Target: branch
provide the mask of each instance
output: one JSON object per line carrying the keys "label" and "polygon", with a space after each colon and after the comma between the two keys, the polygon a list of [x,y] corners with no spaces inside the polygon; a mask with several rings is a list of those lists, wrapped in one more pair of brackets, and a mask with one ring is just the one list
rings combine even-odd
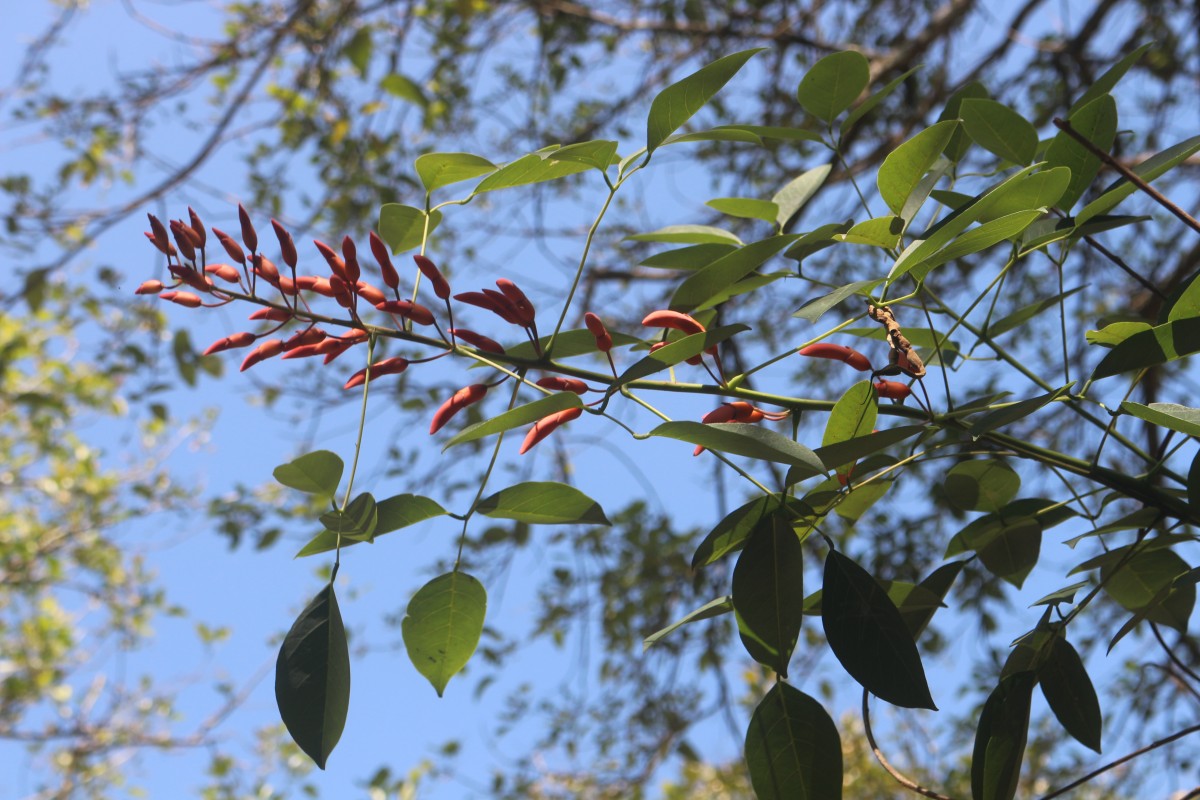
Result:
{"label": "branch", "polygon": [[1190,734],[1200,731],[1200,725],[1194,725],[1150,744],[1098,768],[1069,784],[1042,796],[1039,800],[1048,800],[1058,797],[1107,771],[1135,758]]}
{"label": "branch", "polygon": [[871,727],[869,713],[869,694],[866,689],[863,690],[862,713],[865,733],[872,751],[883,768],[899,783],[906,788],[920,795],[938,800],[954,800],[954,798],[944,795],[923,786],[905,776],[893,767],[884,756],[877,744]]}

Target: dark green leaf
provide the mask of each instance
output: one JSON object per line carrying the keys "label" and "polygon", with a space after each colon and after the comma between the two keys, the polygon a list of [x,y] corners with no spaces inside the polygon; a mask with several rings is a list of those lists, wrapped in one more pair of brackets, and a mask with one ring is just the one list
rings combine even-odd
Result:
{"label": "dark green leaf", "polygon": [[1200,507],[1200,452],[1197,452],[1192,461],[1187,478],[1187,497],[1189,504],[1195,507]]}
{"label": "dark green leaf", "polygon": [[554,180],[587,171],[592,166],[575,161],[551,161],[549,155],[558,150],[558,146],[554,146],[535,153],[529,154],[505,165],[486,177],[475,188],[471,194],[478,195],[492,191]]}
{"label": "dark green leaf", "polygon": [[805,74],[797,89],[797,100],[806,111],[824,122],[830,122],[840,113],[850,107],[868,85],[870,78],[869,63],[865,56],[855,51],[834,52],[822,58]]}
{"label": "dark green leaf", "polygon": [[1031,606],[1046,605],[1053,605],[1061,603],[1072,603],[1075,595],[1080,589],[1090,585],[1090,581],[1084,580],[1069,585],[1048,594],[1031,604]]}
{"label": "dark green leaf", "polygon": [[559,392],[505,412],[496,417],[468,426],[448,441],[442,449],[494,435],[535,422],[550,414],[570,408],[582,408],[582,402],[577,394],[570,392]]}
{"label": "dark green leaf", "polygon": [[337,508],[318,517],[327,530],[336,535],[340,535],[345,538],[369,541],[373,539],[378,517],[377,505],[372,495],[368,493],[363,493],[353,499],[344,510]]}
{"label": "dark green leaf", "polygon": [[371,31],[368,26],[359,27],[343,48],[343,52],[361,77],[365,77],[370,62],[372,51],[372,44]]}
{"label": "dark green leaf", "polygon": [[1002,679],[984,705],[977,728],[971,769],[972,800],[1012,800],[1016,793],[1027,737],[1032,693],[1036,680],[1032,672],[1017,672]]}
{"label": "dark green leaf", "polygon": [[475,510],[488,517],[514,520],[531,524],[570,524],[574,523],[607,525],[611,524],[598,503],[576,488],[565,484],[554,482],[525,482],[507,488],[479,501]]}
{"label": "dark green leaf", "polygon": [[836,726],[819,702],[786,683],[777,682],[754,710],[746,736],[745,758],[753,790],[759,800],[839,800],[842,796],[842,747]]}
{"label": "dark green leaf", "polygon": [[[828,469],[835,469],[837,465],[849,463],[889,447],[899,442],[917,435],[929,428],[925,425],[909,425],[882,430],[835,444],[818,448],[814,453]],[[794,483],[805,478],[792,476],[789,472],[788,483]]]}
{"label": "dark green leaf", "polygon": [[735,249],[733,245],[708,243],[688,246],[658,253],[643,260],[639,265],[656,268],[686,270],[697,270],[730,253]]}
{"label": "dark green leaf", "polygon": [[800,474],[810,477],[826,471],[824,465],[812,450],[785,436],[754,424],[734,423],[705,424],[691,421],[674,421],[661,424],[651,431],[649,435],[675,439],[725,453],[790,465]]}
{"label": "dark green leaf", "polygon": [[977,98],[964,98],[961,104],[959,114],[967,133],[974,141],[997,156],[1012,163],[1024,166],[1029,165],[1033,160],[1038,143],[1037,131],[1031,123],[1008,107],[991,99]]}
{"label": "dark green leaf", "polygon": [[1153,44],[1147,43],[1140,46],[1125,56],[1116,64],[1109,68],[1069,109],[1069,114],[1073,115],[1098,97],[1108,94],[1112,89],[1126,73]]}
{"label": "dark green leaf", "polygon": [[374,534],[376,537],[447,513],[442,506],[430,498],[413,494],[395,495],[377,503],[378,516]]}
{"label": "dark green leaf", "polygon": [[920,67],[913,67],[892,80],[882,88],[872,94],[850,112],[840,125],[839,134],[843,136],[861,119],[885,99],[902,83]]}
{"label": "dark green leaf", "polygon": [[724,596],[713,600],[694,610],[670,625],[646,637],[643,642],[643,653],[663,638],[675,630],[687,624],[706,619],[714,618],[733,611],[732,596]]}
{"label": "dark green leaf", "polygon": [[420,673],[427,678],[441,697],[449,680],[464,667],[475,650],[483,629],[487,600],[485,588],[477,579],[459,570],[436,577],[426,584],[412,597],[402,622],[402,635],[409,658]]}
{"label": "dark green leaf", "polygon": [[985,331],[985,335],[991,338],[997,337],[1009,331],[1020,327],[1039,314],[1048,309],[1056,307],[1064,300],[1084,288],[1080,286],[1045,299],[1026,305],[988,326]]}
{"label": "dark green leaf", "polygon": [[342,733],[347,715],[350,686],[350,662],[345,631],[332,584],[327,584],[312,600],[296,619],[281,645],[276,664],[275,693],[280,715],[293,740],[322,770]]}
{"label": "dark green leaf", "polygon": [[917,188],[925,174],[932,168],[960,123],[956,120],[948,120],[934,124],[899,146],[888,155],[879,167],[877,181],[880,194],[893,213],[900,214],[910,196]]}
{"label": "dark green leaf", "polygon": [[[946,105],[939,117],[939,121],[954,120],[960,117],[961,104],[964,100],[972,98],[986,98],[990,97],[988,90],[978,81],[972,81],[954,92],[947,101]],[[943,154],[952,162],[957,164],[971,147],[971,139],[962,127],[956,130],[943,150]]]}
{"label": "dark green leaf", "polygon": [[944,487],[947,497],[951,504],[964,511],[998,511],[1014,497],[1020,488],[1020,476],[1002,459],[987,459],[963,462],[952,468],[945,478]]}
{"label": "dark green leaf", "polygon": [[[698,547],[692,559],[691,566],[693,570],[714,563],[730,552],[741,549],[751,532],[766,515],[779,507],[780,501],[778,495],[761,495],[743,505],[726,515],[709,533]],[[797,501],[791,500],[788,507],[793,506]]]}
{"label": "dark green leaf", "polygon": [[1074,738],[1097,753],[1101,753],[1102,716],[1096,692],[1079,655],[1066,639],[1060,636],[1054,638],[1048,657],[1038,668],[1037,676],[1047,703],[1064,729]]}
{"label": "dark green leaf", "polygon": [[671,299],[670,309],[689,312],[704,304],[714,296],[759,268],[768,260],[800,237],[792,235],[778,235],[764,240],[748,244],[722,257],[687,277],[676,290]]}
{"label": "dark green leaf", "polygon": [[652,102],[647,124],[647,151],[651,153],[705,105],[740,69],[748,60],[764,48],[756,48],[728,55],[704,67],[661,91]]}
{"label": "dark green leaf", "polygon": [[912,636],[899,611],[876,580],[864,569],[848,557],[830,549],[825,562],[823,582],[822,621],[827,641],[838,660],[852,677],[866,689],[887,702],[903,707],[935,709],[919,654]]}
{"label": "dark green leaf", "polygon": [[1117,563],[1106,563],[1101,568],[1101,579],[1106,593],[1123,607],[1132,612],[1145,611],[1145,619],[1174,628],[1186,634],[1188,622],[1195,604],[1195,584],[1188,582],[1173,587],[1175,579],[1189,571],[1188,563],[1171,549],[1160,548],[1137,553],[1118,568]]}
{"label": "dark green leaf", "polygon": [[[878,412],[876,392],[871,380],[865,380],[851,386],[835,404],[827,423],[822,442],[822,448],[846,442],[853,439],[871,435],[874,428]],[[853,469],[854,460],[831,466],[840,474],[846,475]]]}
{"label": "dark green leaf", "polygon": [[873,289],[883,283],[886,279],[877,279],[854,282],[843,286],[819,298],[810,301],[792,315],[815,324],[826,312],[847,299],[856,295],[865,296]]}
{"label": "dark green leaf", "polygon": [[429,194],[439,188],[494,172],[499,168],[486,159],[469,153],[428,153],[417,157],[414,162],[415,170]]}
{"label": "dark green leaf", "polygon": [[1006,405],[989,412],[975,421],[969,431],[970,437],[977,438],[995,429],[1008,425],[1034,413],[1063,395],[1067,394],[1072,386],[1068,385],[1040,396]]}
{"label": "dark green leaf", "polygon": [[847,232],[852,226],[851,222],[832,223],[821,226],[803,235],[791,246],[784,252],[784,256],[801,262],[810,255],[832,246],[836,243],[833,235]]}
{"label": "dark green leaf", "polygon": [[[599,352],[596,346],[594,335],[586,329],[560,331],[553,341],[553,358],[557,360]],[[532,360],[539,358],[531,342],[525,341],[506,347],[507,356]],[[615,346],[620,347],[638,344],[642,344],[642,340],[616,331],[609,331]],[[539,338],[540,351],[549,357],[548,350],[552,338],[548,335]]]}
{"label": "dark green leaf", "polygon": [[1128,371],[1148,368],[1172,361],[1200,350],[1200,316],[1168,322],[1134,334],[1115,346],[1098,364],[1090,378],[1094,381]]}
{"label": "dark green leaf", "polygon": [[732,578],[732,597],[741,640],[752,657],[786,678],[790,658],[800,631],[803,617],[803,552],[801,543],[784,514],[774,513],[763,518],[751,533],[735,565]]}
{"label": "dark green leaf", "polygon": [[277,467],[273,472],[273,476],[279,483],[303,492],[316,495],[320,498],[331,498],[336,491],[341,477],[344,465],[340,457],[330,451],[320,450],[303,455],[292,461]]}
{"label": "dark green leaf", "polygon": [[[1052,141],[1044,157],[1049,167],[1065,166],[1071,170],[1071,181],[1058,206],[1065,211],[1074,206],[1094,179],[1100,167],[1100,160],[1064,131],[1060,131]],[[1102,151],[1110,151],[1115,138],[1117,123],[1117,112],[1115,102],[1110,95],[1105,94],[1092,100],[1085,105],[1071,112],[1067,120],[1076,131]]]}
{"label": "dark green leaf", "polygon": [[[388,244],[394,254],[418,248],[425,239],[426,233],[426,214],[421,209],[394,203],[381,205],[378,228],[380,237]],[[442,212],[434,211],[428,217],[428,233],[432,234],[442,219]]]}
{"label": "dark green leaf", "polygon": [[[898,608],[908,630],[915,641],[925,629],[939,606],[933,606],[920,602],[921,596],[915,593],[910,603],[906,597],[905,602],[898,604]],[[918,586],[940,601],[944,600],[967,561],[954,561],[941,566],[924,579]]]}

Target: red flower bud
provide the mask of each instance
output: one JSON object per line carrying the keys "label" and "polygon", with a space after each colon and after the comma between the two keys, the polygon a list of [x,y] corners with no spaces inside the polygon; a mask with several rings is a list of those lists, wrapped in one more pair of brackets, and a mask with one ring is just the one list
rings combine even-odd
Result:
{"label": "red flower bud", "polygon": [[558,391],[567,391],[582,395],[588,391],[588,386],[584,381],[577,379],[567,378],[560,376],[547,376],[536,381],[536,385],[548,389]]}
{"label": "red flower bud", "polygon": [[361,280],[357,282],[356,289],[358,295],[374,306],[378,306],[381,303],[387,302],[387,298],[383,291]]}
{"label": "red flower bud", "polygon": [[484,397],[489,387],[483,384],[474,384],[457,391],[437,409],[431,422],[430,435],[434,434],[439,430],[454,416],[463,409],[477,402]]}
{"label": "red flower bud", "polygon": [[500,291],[485,288],[481,290],[485,296],[491,299],[498,309],[501,316],[512,323],[523,327],[527,327],[527,323],[523,321],[525,316],[513,301]]}
{"label": "red flower bud", "polygon": [[495,291],[488,294],[481,292],[466,292],[454,295],[454,299],[464,303],[488,310],[496,314],[506,321],[512,324],[520,324],[515,314],[505,305],[500,305],[491,295],[497,295],[502,298],[504,297]]}
{"label": "red flower bud", "polygon": [[298,276],[295,280],[295,285],[297,289],[304,290],[310,290],[327,297],[333,297],[334,295],[332,288],[328,280],[315,276]]}
{"label": "red flower bud", "polygon": [[254,272],[273,286],[279,286],[280,273],[274,263],[260,254],[256,254],[251,257]]}
{"label": "red flower bud", "polygon": [[230,349],[239,348],[247,346],[254,342],[257,338],[254,334],[246,332],[241,332],[223,338],[215,342],[204,351],[203,355],[207,356]]}
{"label": "red flower bud", "polygon": [[335,274],[330,276],[329,283],[334,299],[343,307],[350,308],[353,301],[347,283],[337,275]]}
{"label": "red flower bud", "polygon": [[356,284],[361,276],[361,269],[357,257],[356,245],[347,234],[343,239],[342,244],[342,250],[346,272],[346,279],[349,284]]}
{"label": "red flower bud", "polygon": [[172,235],[179,250],[183,257],[190,261],[195,261],[196,255],[194,239],[195,235],[188,226],[178,220],[172,220],[169,224]]}
{"label": "red flower bud", "polygon": [[146,235],[158,250],[168,256],[171,246],[169,236],[166,228],[158,218],[151,214],[147,214],[151,226],[152,232]]}
{"label": "red flower bud", "polygon": [[239,203],[238,210],[242,236],[242,240],[251,252],[257,251],[258,240],[256,232],[250,219],[249,215],[243,205]]}
{"label": "red flower bud", "polygon": [[521,323],[525,328],[533,325],[535,318],[535,311],[534,307],[522,290],[509,279],[496,279],[496,284],[507,299],[512,303],[516,310]]}
{"label": "red flower bud", "polygon": [[272,227],[279,242],[283,261],[294,270],[298,262],[298,255],[294,240],[289,231],[280,223],[272,217],[271,222]]}
{"label": "red flower bud", "polygon": [[299,293],[299,289],[294,281],[289,277],[281,275],[278,279],[277,286],[283,295],[294,296]]}
{"label": "red flower bud", "polygon": [[159,298],[190,308],[195,308],[202,305],[202,301],[200,297],[193,293],[184,291],[166,291],[159,294]]}
{"label": "red flower bud", "polygon": [[504,354],[505,350],[500,344],[488,337],[479,334],[467,329],[455,328],[451,328],[449,332],[453,335],[482,351],[500,354]]}
{"label": "red flower bud", "polygon": [[911,394],[911,390],[909,386],[901,382],[886,380],[881,380],[874,383],[875,388],[879,397],[902,401]]}
{"label": "red flower bud", "polygon": [[330,247],[319,240],[314,240],[314,244],[330,266],[332,274],[346,281],[347,274],[346,266],[341,257]]}
{"label": "red flower bud", "polygon": [[158,294],[163,290],[164,286],[161,281],[155,280],[149,280],[140,284],[134,293],[139,295],[154,294]]}
{"label": "red flower bud", "polygon": [[189,206],[188,209],[190,221],[190,227],[194,233],[198,236],[198,243],[195,245],[200,248],[205,247],[207,239],[207,231],[199,215]]}
{"label": "red flower bud", "polygon": [[239,283],[241,279],[241,273],[235,268],[230,265],[224,264],[210,264],[205,267],[205,271],[215,275],[225,281],[231,283]]}
{"label": "red flower bud", "polygon": [[385,242],[372,230],[369,235],[370,246],[373,254],[381,269],[383,281],[390,289],[397,290],[399,285],[399,276],[394,266]]}
{"label": "red flower bud", "polygon": [[[387,375],[401,373],[406,369],[409,363],[406,359],[399,357],[392,357],[372,364],[370,368],[371,378],[375,379]],[[367,367],[352,376],[344,385],[344,389],[349,389],[364,384],[366,380]]]}
{"label": "red flower bud", "polygon": [[544,439],[559,426],[577,418],[582,414],[582,409],[575,407],[551,414],[535,423],[526,436],[519,453],[523,454]]}
{"label": "red flower bud", "polygon": [[311,327],[295,333],[284,342],[284,350],[289,351],[301,346],[317,344],[325,339],[327,335],[321,328]]}
{"label": "red flower bud", "polygon": [[393,300],[376,304],[376,309],[411,320],[414,324],[425,325],[434,325],[434,316],[429,309],[419,304],[406,300]]}
{"label": "red flower bud", "polygon": [[263,342],[244,359],[239,371],[243,371],[266,359],[273,357],[283,352],[284,344],[283,340],[279,339],[272,339]]}
{"label": "red flower bud", "polygon": [[244,266],[246,262],[245,254],[240,244],[228,234],[214,227],[213,232],[232,260]]}
{"label": "red flower bud", "polygon": [[292,319],[293,313],[286,309],[267,307],[255,311],[247,318],[250,320],[264,320],[282,322]]}
{"label": "red flower bud", "polygon": [[420,271],[430,282],[435,295],[440,299],[445,300],[450,296],[451,289],[446,279],[432,260],[423,255],[415,254],[414,260]]}
{"label": "red flower bud", "polygon": [[818,343],[803,348],[798,352],[804,356],[832,359],[841,361],[860,371],[871,371],[870,362],[864,354],[847,346],[830,343]]}
{"label": "red flower bud", "polygon": [[613,341],[602,320],[595,314],[591,312],[587,312],[584,317],[585,325],[589,331],[595,338],[597,348],[602,352],[609,352],[613,345]]}

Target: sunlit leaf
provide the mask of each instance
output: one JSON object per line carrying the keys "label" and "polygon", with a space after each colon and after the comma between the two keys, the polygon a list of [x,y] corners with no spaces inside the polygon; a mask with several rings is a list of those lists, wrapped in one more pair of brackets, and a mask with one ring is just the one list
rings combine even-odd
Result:
{"label": "sunlit leaf", "polygon": [[487,597],[483,585],[475,578],[461,571],[454,571],[437,577],[424,585],[411,599],[401,624],[403,640],[410,660],[420,673],[430,681],[440,698],[449,680],[464,667],[475,650],[482,632],[486,611]]}
{"label": "sunlit leaf", "polygon": [[733,611],[732,597],[727,595],[713,600],[690,612],[680,619],[668,626],[646,637],[643,642],[643,651],[647,650],[663,638],[679,628],[690,623],[706,619],[714,618]]}
{"label": "sunlit leaf", "polygon": [[442,187],[494,172],[498,169],[496,165],[484,158],[468,153],[428,153],[417,157],[414,163],[415,169],[425,188],[427,193]]}
{"label": "sunlit leaf", "polygon": [[475,508],[477,512],[489,517],[514,520],[530,524],[559,524],[580,523],[604,525],[611,524],[598,503],[576,488],[566,484],[555,482],[525,482],[507,488],[479,501]]}
{"label": "sunlit leaf", "polygon": [[442,219],[442,212],[435,211],[430,214],[426,226],[426,215],[421,209],[394,203],[381,205],[378,226],[379,235],[388,245],[394,254],[418,248],[425,239],[427,226],[429,235],[437,228]]}
{"label": "sunlit leaf", "polygon": [[578,395],[571,392],[559,392],[505,412],[493,418],[468,426],[445,443],[444,449],[460,444],[473,441],[533,423],[553,413],[570,408],[582,408],[583,404]]}
{"label": "sunlit leaf", "polygon": [[900,214],[905,204],[924,176],[934,165],[952,135],[960,124],[957,120],[948,120],[934,124],[894,149],[879,167],[877,181],[880,193],[888,207],[896,214]]}
{"label": "sunlit leaf", "polygon": [[823,121],[830,122],[840,113],[850,107],[868,85],[870,78],[869,61],[858,51],[843,51],[833,53],[822,58],[805,74],[797,89],[797,98],[801,106],[809,113]]}
{"label": "sunlit leaf", "polygon": [[669,136],[682,126],[712,98],[741,68],[752,57],[765,48],[756,48],[728,55],[704,67],[661,91],[652,102],[647,124],[647,151],[652,153]]}
{"label": "sunlit leaf", "polygon": [[294,489],[323,498],[331,498],[336,491],[341,478],[344,465],[341,458],[331,451],[320,450],[306,454],[278,467],[273,471],[273,475],[279,483]]}

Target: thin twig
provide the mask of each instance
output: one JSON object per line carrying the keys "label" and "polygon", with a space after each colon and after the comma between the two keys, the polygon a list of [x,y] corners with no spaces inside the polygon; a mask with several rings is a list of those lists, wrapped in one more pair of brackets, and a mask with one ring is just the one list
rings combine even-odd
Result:
{"label": "thin twig", "polygon": [[1073,128],[1066,120],[1056,118],[1052,121],[1056,126],[1077,141],[1106,164],[1114,169],[1133,185],[1153,199],[1198,233],[1200,233],[1200,222],[1186,212],[1148,184],[1141,178]]}
{"label": "thin twig", "polygon": [[864,688],[862,704],[862,713],[865,733],[873,753],[883,768],[899,783],[906,788],[921,795],[938,800],[953,800],[955,799],[923,786],[902,774],[890,764],[879,748],[873,735],[869,715],[869,693]]}
{"label": "thin twig", "polygon": [[1187,735],[1200,731],[1200,725],[1194,725],[1150,744],[1098,768],[1069,784],[1043,796],[1038,800],[1049,800],[1062,795],[1107,771],[1157,748],[1170,743]]}

